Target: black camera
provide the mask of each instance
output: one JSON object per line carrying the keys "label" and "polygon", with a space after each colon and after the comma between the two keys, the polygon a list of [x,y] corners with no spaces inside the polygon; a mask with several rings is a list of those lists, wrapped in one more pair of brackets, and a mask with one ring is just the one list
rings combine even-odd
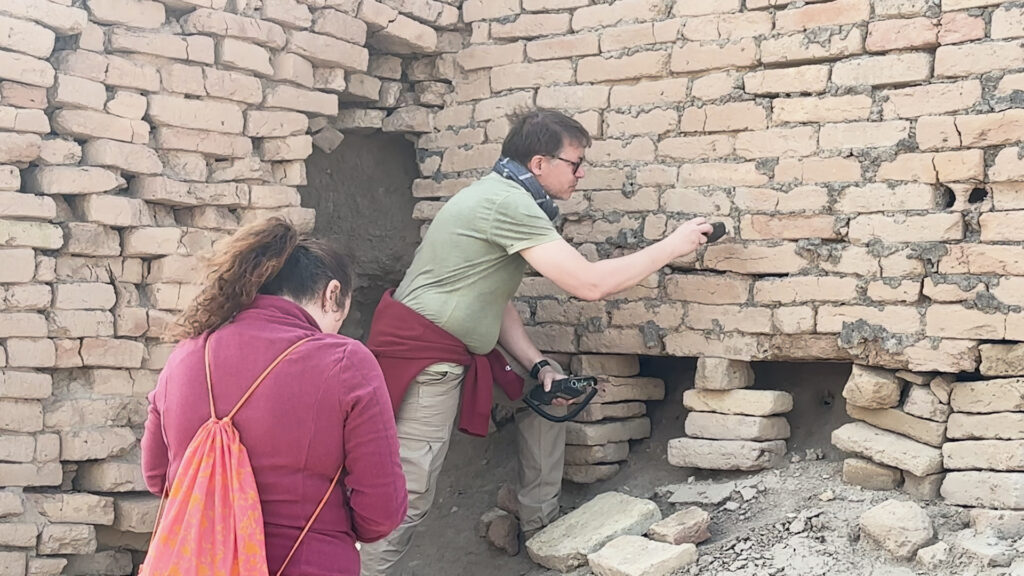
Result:
{"label": "black camera", "polygon": [[557,398],[568,400],[572,400],[584,394],[597,384],[596,378],[591,376],[572,376],[554,380],[549,391],[545,391],[542,385],[535,386],[529,393],[530,398],[540,405],[549,405]]}

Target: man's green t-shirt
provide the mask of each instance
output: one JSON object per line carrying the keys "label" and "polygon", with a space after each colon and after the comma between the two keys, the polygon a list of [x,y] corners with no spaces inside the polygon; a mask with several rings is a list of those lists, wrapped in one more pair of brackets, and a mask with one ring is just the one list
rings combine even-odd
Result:
{"label": "man's green t-shirt", "polygon": [[505,307],[521,283],[526,264],[519,251],[558,239],[560,235],[530,193],[514,182],[492,173],[462,190],[445,203],[430,226],[394,296],[399,301],[461,340],[471,352],[479,354],[490,352],[496,344]]}

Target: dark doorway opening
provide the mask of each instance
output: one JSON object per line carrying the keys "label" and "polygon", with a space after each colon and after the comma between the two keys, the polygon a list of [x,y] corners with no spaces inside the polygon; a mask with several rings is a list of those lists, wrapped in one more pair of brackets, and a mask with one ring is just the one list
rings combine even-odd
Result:
{"label": "dark doorway opening", "polygon": [[350,257],[358,278],[350,314],[340,332],[355,338],[364,338],[368,331],[374,308],[385,290],[397,286],[410,262],[420,239],[420,224],[412,218],[413,207],[417,201],[411,194],[412,183],[419,176],[414,145],[402,135],[376,132],[368,134],[347,134],[339,146],[329,154],[317,148],[306,162],[308,186],[300,188],[303,206],[315,209],[317,213],[314,234],[336,244]]}

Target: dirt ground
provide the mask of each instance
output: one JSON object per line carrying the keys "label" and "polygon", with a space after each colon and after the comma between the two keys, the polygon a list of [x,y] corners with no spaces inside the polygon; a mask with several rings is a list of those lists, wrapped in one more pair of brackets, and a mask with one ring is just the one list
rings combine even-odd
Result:
{"label": "dirt ground", "polygon": [[[1024,574],[1024,569],[985,569],[978,560],[953,556],[945,569],[926,569],[917,564],[895,560],[859,537],[858,519],[864,511],[888,499],[909,500],[903,492],[869,492],[841,482],[842,455],[828,444],[829,432],[847,421],[840,391],[850,368],[846,365],[755,364],[758,387],[796,388],[796,407],[790,417],[793,433],[784,467],[757,473],[726,473],[677,468],[666,463],[667,440],[683,435],[682,389],[692,387],[693,364],[684,360],[645,359],[642,373],[666,378],[667,401],[648,403],[654,431],[651,439],[631,443],[629,461],[614,478],[592,485],[565,484],[561,501],[563,514],[579,506],[600,493],[614,490],[657,502],[665,516],[690,505],[667,503],[673,486],[689,483],[708,485],[734,481],[747,488],[742,498],[737,494],[729,501],[701,506],[712,514],[711,539],[698,546],[699,563],[677,574],[736,576],[782,575],[789,576],[908,576],[914,574],[957,576]],[[511,558],[474,534],[477,519],[494,504],[498,485],[515,477],[514,429],[510,422],[485,440],[457,434],[442,473],[435,505],[401,566],[403,576],[492,575],[550,576],[557,574],[532,563],[525,550]],[[921,502],[934,524],[938,538],[951,541],[953,534],[967,527],[966,511],[937,502]],[[585,567],[572,574],[579,576],[591,574]]]}

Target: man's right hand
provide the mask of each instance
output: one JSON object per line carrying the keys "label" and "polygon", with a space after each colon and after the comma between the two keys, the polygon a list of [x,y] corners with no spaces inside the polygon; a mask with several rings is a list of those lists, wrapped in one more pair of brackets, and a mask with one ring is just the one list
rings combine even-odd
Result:
{"label": "man's right hand", "polygon": [[668,240],[677,250],[677,257],[686,255],[694,251],[700,246],[706,243],[709,235],[712,231],[712,225],[703,217],[698,217],[685,222],[676,229],[669,235]]}

